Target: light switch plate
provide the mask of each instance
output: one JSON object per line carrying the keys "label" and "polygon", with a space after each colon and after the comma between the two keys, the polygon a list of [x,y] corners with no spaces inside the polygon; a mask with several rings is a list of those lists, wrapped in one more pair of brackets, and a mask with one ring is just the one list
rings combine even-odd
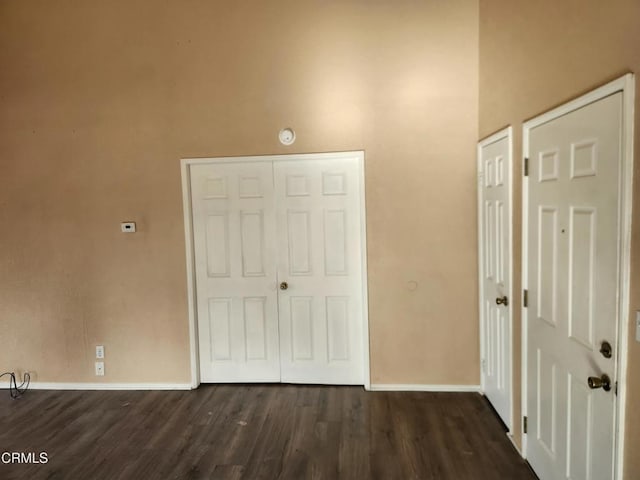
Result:
{"label": "light switch plate", "polygon": [[96,358],[99,359],[103,359],[104,357],[104,346],[100,345],[96,346]]}

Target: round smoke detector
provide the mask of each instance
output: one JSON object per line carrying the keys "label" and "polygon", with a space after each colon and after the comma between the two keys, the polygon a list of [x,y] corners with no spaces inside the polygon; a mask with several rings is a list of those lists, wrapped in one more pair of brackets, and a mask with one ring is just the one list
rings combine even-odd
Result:
{"label": "round smoke detector", "polygon": [[296,138],[295,132],[292,128],[286,127],[288,128],[283,128],[279,133],[278,135],[280,143],[284,145],[289,145],[293,144]]}

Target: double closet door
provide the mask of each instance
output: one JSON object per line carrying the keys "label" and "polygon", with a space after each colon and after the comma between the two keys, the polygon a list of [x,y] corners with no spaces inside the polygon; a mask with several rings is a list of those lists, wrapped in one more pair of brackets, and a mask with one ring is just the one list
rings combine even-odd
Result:
{"label": "double closet door", "polygon": [[224,161],[192,165],[190,170],[195,262],[200,376],[201,382],[274,382],[340,384],[364,384],[364,323],[363,266],[364,236],[361,199],[361,156],[338,154],[317,159],[286,157]]}

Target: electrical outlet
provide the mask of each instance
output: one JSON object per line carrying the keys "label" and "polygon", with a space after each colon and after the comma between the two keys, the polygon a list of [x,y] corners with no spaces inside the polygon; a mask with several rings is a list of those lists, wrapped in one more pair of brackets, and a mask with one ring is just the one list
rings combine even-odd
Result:
{"label": "electrical outlet", "polygon": [[636,341],[639,342],[640,342],[640,311],[636,311]]}
{"label": "electrical outlet", "polygon": [[104,366],[104,362],[95,362],[95,375],[98,376],[104,376],[105,374]]}
{"label": "electrical outlet", "polygon": [[103,359],[104,357],[104,346],[100,345],[96,346],[96,358],[99,359]]}

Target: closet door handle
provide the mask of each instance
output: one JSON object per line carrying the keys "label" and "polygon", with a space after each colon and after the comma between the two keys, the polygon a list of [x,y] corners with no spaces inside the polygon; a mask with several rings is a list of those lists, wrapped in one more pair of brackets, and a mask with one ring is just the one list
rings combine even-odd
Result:
{"label": "closet door handle", "polygon": [[588,385],[590,389],[595,389],[602,388],[606,391],[611,391],[611,381],[609,375],[604,374],[599,377],[588,377]]}
{"label": "closet door handle", "polygon": [[282,290],[287,290],[288,288],[288,283],[286,282],[281,282],[279,288]]}

